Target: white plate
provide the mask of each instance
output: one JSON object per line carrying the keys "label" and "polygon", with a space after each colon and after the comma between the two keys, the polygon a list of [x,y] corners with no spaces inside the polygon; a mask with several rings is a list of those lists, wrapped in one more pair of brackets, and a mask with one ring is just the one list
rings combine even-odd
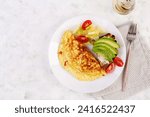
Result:
{"label": "white plate", "polygon": [[114,34],[116,37],[116,39],[120,45],[119,52],[118,56],[125,62],[126,54],[126,49],[124,41],[121,34],[118,30],[113,24],[106,20],[101,17],[95,16],[78,16],[67,21],[59,27],[57,31],[56,31],[51,39],[49,49],[49,56],[50,66],[52,70],[53,73],[58,81],[66,87],[75,91],[83,93],[91,93],[99,91],[104,89],[109,86],[115,81],[117,80],[117,79],[120,75],[123,69],[123,67],[116,67],[113,73],[107,75],[101,78],[99,78],[93,81],[80,81],[78,80],[73,76],[69,73],[63,69],[59,63],[58,57],[57,53],[59,44],[63,34],[66,30],[74,29],[84,22],[85,20],[90,19],[93,23],[95,25],[101,27],[107,32]]}

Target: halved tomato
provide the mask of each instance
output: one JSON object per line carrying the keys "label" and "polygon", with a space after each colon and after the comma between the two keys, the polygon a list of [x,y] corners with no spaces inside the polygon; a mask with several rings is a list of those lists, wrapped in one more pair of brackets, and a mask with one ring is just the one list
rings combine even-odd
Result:
{"label": "halved tomato", "polygon": [[85,30],[86,30],[86,28],[92,24],[92,21],[90,20],[86,20],[82,25],[82,29]]}
{"label": "halved tomato", "polygon": [[119,57],[115,57],[113,61],[114,61],[114,62],[117,66],[121,67],[125,64],[123,62]]}
{"label": "halved tomato", "polygon": [[86,37],[81,35],[76,37],[77,41],[82,42],[80,43],[85,43],[89,41],[90,40]]}
{"label": "halved tomato", "polygon": [[107,67],[105,71],[107,72],[105,73],[110,73],[114,70],[115,66],[116,65],[112,62],[113,63],[110,63],[108,67]]}

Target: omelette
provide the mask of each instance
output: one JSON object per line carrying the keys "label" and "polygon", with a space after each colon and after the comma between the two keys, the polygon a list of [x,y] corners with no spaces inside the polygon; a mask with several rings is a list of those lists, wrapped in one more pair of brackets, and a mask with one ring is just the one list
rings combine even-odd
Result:
{"label": "omelette", "polygon": [[58,50],[58,55],[59,61],[61,65],[64,69],[70,73],[76,78],[81,81],[92,81],[105,75],[106,74],[104,69],[100,66],[100,63],[93,55],[88,49],[85,45],[85,44],[78,42],[75,37],[71,31],[67,31],[63,34]]}

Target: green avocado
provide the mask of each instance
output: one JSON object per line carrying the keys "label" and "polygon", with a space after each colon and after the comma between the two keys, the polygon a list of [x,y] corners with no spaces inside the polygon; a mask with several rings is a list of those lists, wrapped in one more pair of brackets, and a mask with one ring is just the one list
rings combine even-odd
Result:
{"label": "green avocado", "polygon": [[120,46],[118,43],[109,38],[102,38],[98,40],[93,44],[95,45],[96,44],[105,43],[113,47],[114,48],[118,49]]}
{"label": "green avocado", "polygon": [[118,54],[118,50],[113,47],[110,45],[106,43],[97,43],[99,44],[94,44],[93,46],[94,48],[105,47],[106,48],[114,54],[117,55]]}
{"label": "green avocado", "polygon": [[98,47],[94,47],[92,50],[96,53],[104,57],[106,60],[110,61],[114,60],[113,59],[116,55],[112,53],[109,49],[105,47],[100,46]]}
{"label": "green avocado", "polygon": [[99,39],[106,39],[111,40],[115,42],[117,41],[113,38],[109,37],[103,37]]}
{"label": "green avocado", "polygon": [[105,47],[100,46],[100,47],[97,48],[97,47],[94,49],[99,49],[103,50],[107,52],[111,58],[114,58],[115,57],[115,53],[114,55],[112,51],[109,51],[111,50]]}

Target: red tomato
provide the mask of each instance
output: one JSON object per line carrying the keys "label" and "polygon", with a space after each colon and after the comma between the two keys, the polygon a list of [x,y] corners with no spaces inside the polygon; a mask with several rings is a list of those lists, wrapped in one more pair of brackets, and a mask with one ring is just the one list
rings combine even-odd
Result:
{"label": "red tomato", "polygon": [[110,63],[108,67],[107,67],[105,71],[107,72],[105,73],[110,73],[114,70],[115,66],[116,65],[112,62],[113,63]]}
{"label": "red tomato", "polygon": [[92,24],[91,20],[86,20],[82,25],[82,29],[85,30],[86,30],[86,28]]}
{"label": "red tomato", "polygon": [[84,43],[88,42],[89,39],[86,37],[81,35],[76,37],[77,41],[80,41],[78,42]]}
{"label": "red tomato", "polygon": [[115,57],[113,61],[114,61],[114,62],[117,66],[122,67],[124,63],[123,62],[119,57]]}

